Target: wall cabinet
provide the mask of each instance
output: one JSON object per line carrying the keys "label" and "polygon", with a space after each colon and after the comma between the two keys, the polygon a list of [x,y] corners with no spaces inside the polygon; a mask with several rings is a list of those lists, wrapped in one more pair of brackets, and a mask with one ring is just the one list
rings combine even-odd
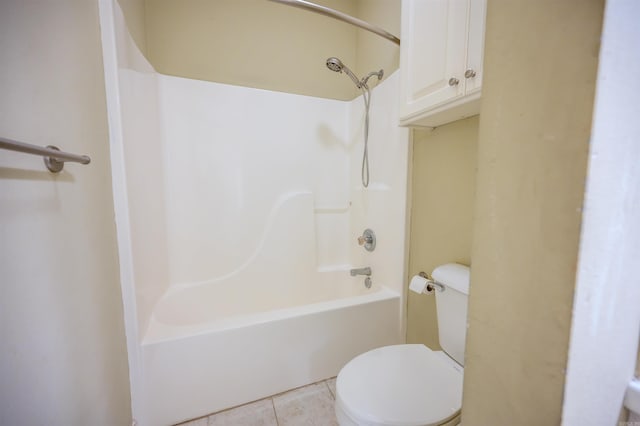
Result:
{"label": "wall cabinet", "polygon": [[400,73],[400,124],[406,126],[437,126],[479,113],[482,73],[486,0],[402,0],[402,13]]}

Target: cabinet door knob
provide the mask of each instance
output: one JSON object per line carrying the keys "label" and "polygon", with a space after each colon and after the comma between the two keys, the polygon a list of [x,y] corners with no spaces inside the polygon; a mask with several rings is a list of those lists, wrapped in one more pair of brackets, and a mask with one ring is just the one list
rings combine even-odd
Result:
{"label": "cabinet door knob", "polygon": [[451,78],[450,78],[448,82],[449,86],[455,86],[459,84],[459,80],[457,78],[453,77]]}
{"label": "cabinet door knob", "polygon": [[471,69],[467,69],[464,74],[465,78],[472,78],[476,76],[476,74],[475,70]]}

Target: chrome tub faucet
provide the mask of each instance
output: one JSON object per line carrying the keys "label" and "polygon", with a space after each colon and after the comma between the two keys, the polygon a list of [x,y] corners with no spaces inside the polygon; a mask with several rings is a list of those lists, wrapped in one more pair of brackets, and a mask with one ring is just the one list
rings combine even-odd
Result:
{"label": "chrome tub faucet", "polygon": [[371,276],[372,272],[370,267],[362,267],[364,268],[359,268],[351,269],[350,271],[350,275],[353,276],[362,275]]}

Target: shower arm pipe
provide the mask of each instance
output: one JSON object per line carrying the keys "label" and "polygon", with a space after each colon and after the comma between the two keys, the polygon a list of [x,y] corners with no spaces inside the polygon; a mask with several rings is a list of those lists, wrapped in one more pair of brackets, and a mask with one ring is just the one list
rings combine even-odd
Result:
{"label": "shower arm pipe", "polygon": [[323,6],[319,5],[303,0],[268,0],[274,2],[284,4],[294,7],[310,11],[336,19],[356,26],[363,29],[371,32],[389,40],[398,45],[400,45],[400,39],[392,34],[382,29],[367,22],[351,16],[342,12]]}

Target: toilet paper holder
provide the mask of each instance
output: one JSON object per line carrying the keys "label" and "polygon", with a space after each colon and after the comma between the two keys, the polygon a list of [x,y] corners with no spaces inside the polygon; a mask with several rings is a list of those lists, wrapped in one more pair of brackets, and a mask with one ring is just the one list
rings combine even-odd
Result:
{"label": "toilet paper holder", "polygon": [[435,290],[441,292],[445,291],[445,286],[442,284],[434,280],[426,273],[421,271],[418,275],[423,278],[424,278],[428,281],[427,286],[426,288],[427,292],[431,292]]}

